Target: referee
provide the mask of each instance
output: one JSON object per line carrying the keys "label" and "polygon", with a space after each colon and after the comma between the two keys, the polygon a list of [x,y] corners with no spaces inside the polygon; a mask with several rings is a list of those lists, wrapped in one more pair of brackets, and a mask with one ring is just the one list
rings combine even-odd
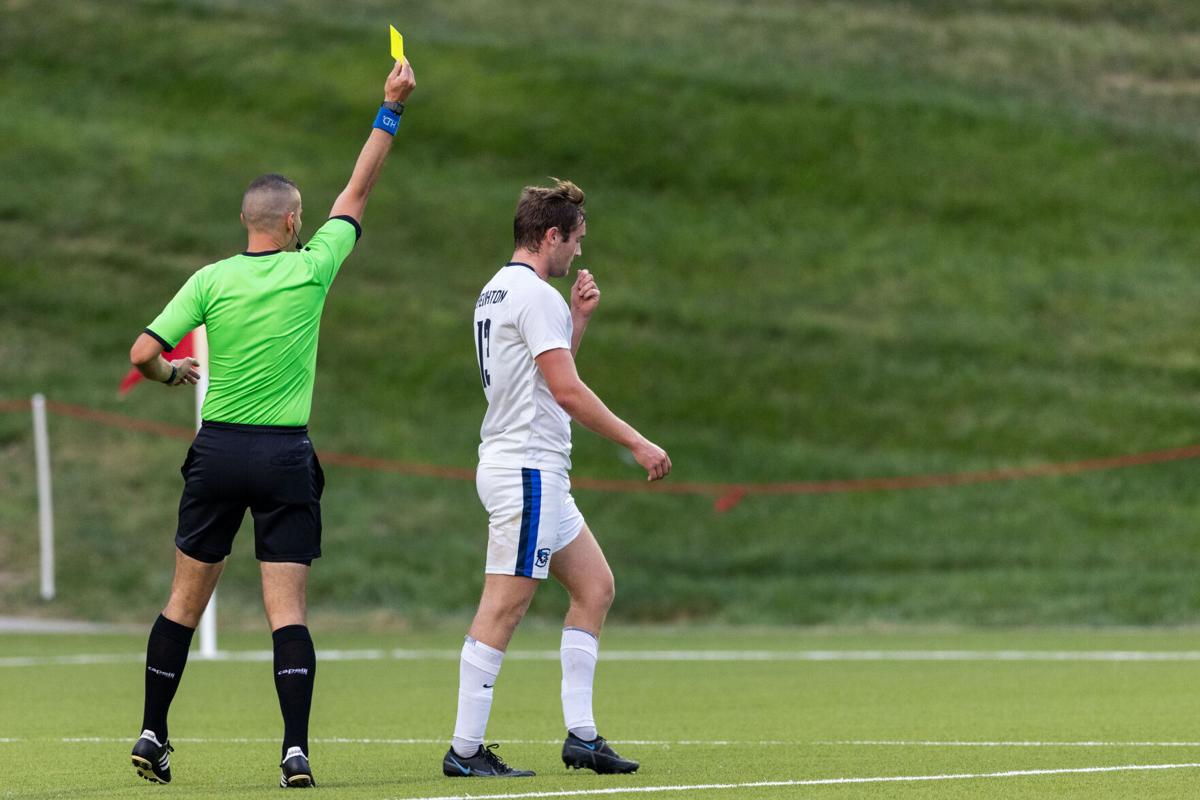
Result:
{"label": "referee", "polygon": [[300,242],[302,203],[298,187],[282,175],[269,174],[252,181],[243,198],[240,218],[248,233],[247,251],[197,270],[131,347],[130,360],[146,377],[173,386],[197,382],[195,359],[163,359],[190,329],[206,324],[210,351],[210,382],[202,412],[203,422],[181,469],[185,484],[179,507],[174,578],[168,603],[152,627],[147,648],[143,729],[131,752],[136,774],[157,784],[171,781],[167,715],[185,666],[192,635],[216,585],[247,507],[254,520],[256,558],[260,561],[264,604],[274,643],[274,679],[284,723],[280,785],[286,788],[315,786],[308,760],[308,723],[316,666],[315,650],[306,623],[306,585],[311,561],[321,555],[320,499],[325,480],[307,431],[322,309],[331,284],[361,234],[360,223],[369,194],[391,148],[407,98],[416,85],[410,64],[397,61],[385,82],[383,103],[346,187],[334,202],[328,218],[304,247]]}

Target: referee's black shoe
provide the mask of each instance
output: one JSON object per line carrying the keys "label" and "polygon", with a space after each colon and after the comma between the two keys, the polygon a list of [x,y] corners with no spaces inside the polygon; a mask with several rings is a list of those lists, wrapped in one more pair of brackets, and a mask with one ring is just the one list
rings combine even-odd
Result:
{"label": "referee's black shoe", "polygon": [[466,758],[461,757],[451,747],[443,758],[443,774],[448,777],[488,777],[503,778],[528,777],[536,775],[533,771],[512,769],[493,751],[499,744],[490,744],[486,748],[481,745],[474,755]]}
{"label": "referee's black shoe", "polygon": [[308,760],[301,747],[290,747],[281,763],[281,773],[280,784],[281,788],[308,788],[316,786]]}
{"label": "referee's black shoe", "polygon": [[160,744],[155,733],[149,730],[144,730],[132,749],[131,758],[133,766],[139,776],[153,783],[167,784],[171,781],[170,754],[174,750],[168,741]]}
{"label": "referee's black shoe", "polygon": [[575,769],[584,768],[590,769],[599,774],[619,774],[636,772],[640,766],[639,762],[621,757],[611,748],[603,737],[598,736],[593,740],[587,742],[568,732],[562,751],[562,759],[566,767]]}

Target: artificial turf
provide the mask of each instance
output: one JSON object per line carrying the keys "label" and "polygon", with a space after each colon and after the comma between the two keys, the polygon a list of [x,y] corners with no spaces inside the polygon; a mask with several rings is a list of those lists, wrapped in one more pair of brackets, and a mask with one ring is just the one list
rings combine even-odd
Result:
{"label": "artificial turf", "polygon": [[[808,785],[787,782],[1191,764],[1200,761],[1194,652],[1200,648],[1197,631],[998,631],[990,633],[617,628],[605,635],[604,650],[618,658],[600,663],[595,707],[602,734],[644,765],[635,776],[604,776],[564,770],[557,754],[562,738],[554,629],[520,631],[501,675],[488,737],[511,764],[539,772],[533,779],[499,783],[442,779],[439,762],[454,722],[457,630],[373,635],[317,631],[318,650],[358,658],[320,661],[311,732],[312,762],[322,796],[371,800],[728,784],[732,787],[654,792],[654,796],[699,798],[866,797],[1181,797],[1200,777],[1196,768]],[[135,776],[127,758],[141,713],[141,636],[0,636],[0,798],[275,797],[280,720],[266,660],[203,661],[193,656],[170,718],[175,779],[169,787],[150,786]],[[1172,653],[1185,660],[1131,661],[1029,660],[928,660],[930,651]],[[222,647],[243,656],[266,645],[266,636],[226,634]],[[105,663],[46,663],[57,655],[107,653],[123,660]],[[824,660],[768,660],[767,654],[821,651]],[[907,653],[898,660],[871,660],[874,651]],[[701,651],[711,660],[662,660]],[[714,652],[758,660],[712,660]],[[24,655],[43,660],[14,665]]]}

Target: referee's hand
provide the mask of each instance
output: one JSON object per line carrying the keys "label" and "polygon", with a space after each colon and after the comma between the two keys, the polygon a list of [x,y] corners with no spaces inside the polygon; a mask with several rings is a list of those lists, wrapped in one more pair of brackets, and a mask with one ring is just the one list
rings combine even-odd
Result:
{"label": "referee's hand", "polygon": [[415,77],[410,63],[406,60],[396,62],[385,83],[384,97],[386,101],[395,102],[404,102],[415,88]]}
{"label": "referee's hand", "polygon": [[175,378],[169,381],[167,385],[174,386],[188,384],[194,384],[198,382],[200,376],[197,368],[199,364],[199,360],[189,357],[170,361],[169,363],[173,370]]}

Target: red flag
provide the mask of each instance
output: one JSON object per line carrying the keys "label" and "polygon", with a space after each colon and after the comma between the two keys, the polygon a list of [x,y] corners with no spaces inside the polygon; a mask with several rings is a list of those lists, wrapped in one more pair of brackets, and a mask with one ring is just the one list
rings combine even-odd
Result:
{"label": "red flag", "polygon": [[[193,332],[188,332],[169,354],[171,360],[194,356]],[[125,395],[144,377],[135,366],[125,376],[119,385],[119,392],[121,396]]]}

